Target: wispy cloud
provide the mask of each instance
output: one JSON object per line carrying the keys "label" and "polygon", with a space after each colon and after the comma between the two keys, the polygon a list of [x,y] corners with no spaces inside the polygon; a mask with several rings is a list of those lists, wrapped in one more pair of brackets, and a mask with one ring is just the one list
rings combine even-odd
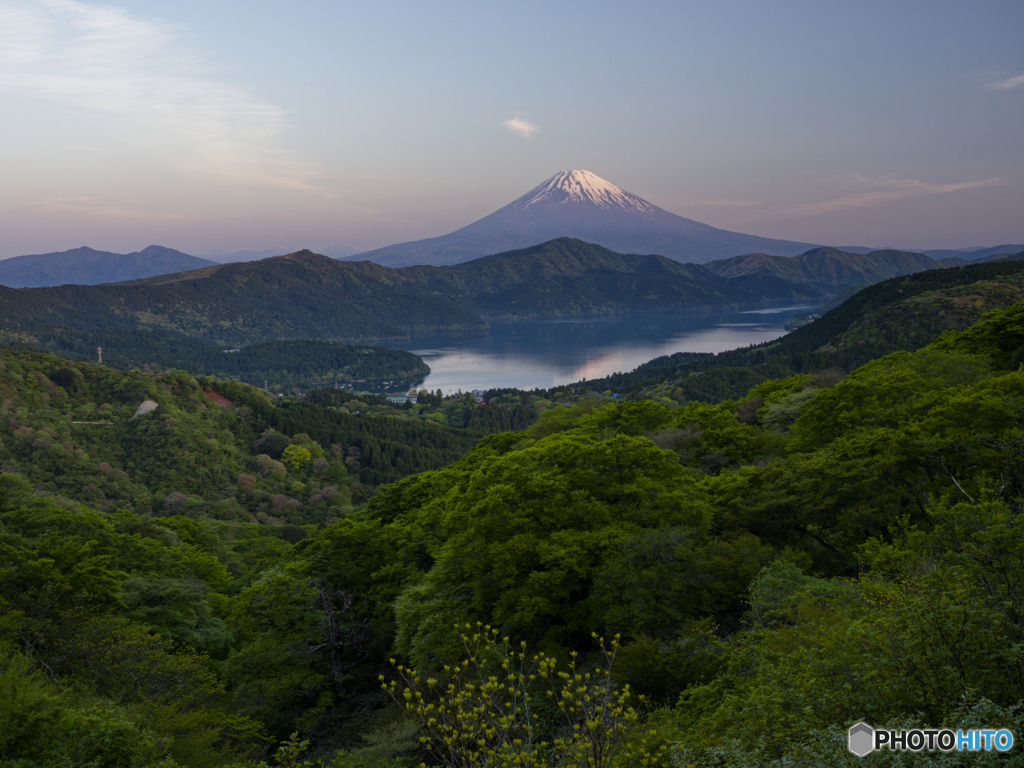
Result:
{"label": "wispy cloud", "polygon": [[1020,75],[990,84],[986,87],[990,90],[994,90],[998,91],[1009,90],[1024,86],[1024,75]]}
{"label": "wispy cloud", "polygon": [[535,133],[539,131],[538,127],[527,121],[516,116],[505,121],[501,124],[511,132],[516,134],[525,139],[529,139]]}
{"label": "wispy cloud", "polygon": [[969,189],[995,186],[1006,183],[1003,178],[995,177],[983,180],[940,184],[929,183],[917,180],[888,177],[873,179],[861,176],[855,176],[857,183],[873,185],[876,189],[850,194],[827,200],[785,207],[785,213],[790,216],[809,216],[849,209],[862,208],[903,199],[946,193]]}
{"label": "wispy cloud", "polygon": [[204,58],[183,46],[180,28],[168,23],[137,18],[120,8],[71,0],[6,0],[0,8],[0,91],[19,92],[111,118],[141,137],[150,137],[149,145],[170,147],[177,164],[187,164],[192,171],[257,185],[306,190],[317,189],[312,180],[319,170],[289,151],[280,139],[288,118],[280,108],[204,75]]}
{"label": "wispy cloud", "polygon": [[715,199],[691,201],[686,205],[699,206],[720,206],[713,225],[728,228],[742,227],[761,222],[805,218],[842,211],[867,208],[906,199],[945,194],[966,190],[998,186],[1006,183],[1005,179],[996,177],[980,180],[945,183],[933,183],[893,176],[871,177],[855,174],[846,174],[841,177],[833,177],[822,181],[822,186],[846,188],[847,193],[828,197],[823,194],[813,202],[786,204],[759,203],[752,201],[738,201]]}

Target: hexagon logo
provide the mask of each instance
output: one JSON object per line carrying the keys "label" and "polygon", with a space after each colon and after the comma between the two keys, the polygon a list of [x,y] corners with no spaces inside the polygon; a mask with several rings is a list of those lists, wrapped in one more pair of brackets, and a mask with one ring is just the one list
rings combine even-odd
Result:
{"label": "hexagon logo", "polygon": [[859,757],[864,757],[873,751],[874,747],[874,729],[869,725],[861,721],[850,727],[848,733],[848,748],[850,752]]}

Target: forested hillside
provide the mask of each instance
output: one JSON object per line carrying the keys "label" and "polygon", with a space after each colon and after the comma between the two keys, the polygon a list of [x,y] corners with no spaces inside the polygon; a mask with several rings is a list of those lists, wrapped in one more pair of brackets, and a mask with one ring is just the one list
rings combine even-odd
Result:
{"label": "forested hillside", "polygon": [[[718,274],[700,265],[682,264],[660,256],[625,255],[573,239],[561,238],[544,244],[444,268],[421,266],[393,270],[368,262],[340,262],[306,251],[249,263],[234,263],[117,284],[13,290],[0,288],[0,325],[35,333],[56,327],[75,333],[120,333],[157,330],[215,345],[239,346],[273,340],[309,338],[354,342],[485,332],[488,320],[703,311],[743,306],[762,307],[787,302],[819,302],[843,288],[841,279],[824,280],[823,273],[835,271],[833,254],[810,254],[779,274],[750,271]],[[904,254],[890,263],[882,256],[843,254],[843,275],[857,275],[857,282],[872,282],[891,275],[936,268],[938,264],[919,254]]]}
{"label": "forested hillside", "polygon": [[666,312],[776,303],[825,295],[822,290],[782,280],[773,285],[733,286],[699,264],[683,264],[658,255],[624,255],[577,239],[561,238],[532,247],[493,255],[445,268],[407,267],[397,272],[428,290],[452,294],[490,320],[603,315],[634,312]]}
{"label": "forested hillside", "polygon": [[148,373],[166,368],[178,368],[196,374],[214,375],[268,388],[273,392],[310,389],[322,385],[362,389],[372,388],[403,392],[423,379],[431,369],[419,358],[410,352],[380,347],[350,345],[321,340],[301,339],[271,341],[233,349],[225,349],[175,334],[159,330],[75,332],[60,328],[43,328],[31,332],[15,330],[0,330],[0,343],[15,349],[43,349],[77,361],[96,360],[98,347],[102,350],[104,364],[124,370],[138,368]]}
{"label": "forested hillside", "polygon": [[220,345],[242,345],[277,339],[319,338],[349,341],[401,339],[414,335],[486,331],[486,323],[478,316],[442,298],[422,293],[413,295],[394,284],[386,269],[366,262],[345,264],[307,252],[250,263],[235,263],[123,284],[26,289],[0,289],[0,319],[7,328],[34,329],[53,325],[75,331],[158,329]]}
{"label": "forested hillside", "polygon": [[[381,397],[323,388],[304,400],[274,397],[247,385],[172,370],[157,374],[119,371],[90,364],[76,364],[44,353],[0,351],[0,401],[7,417],[0,427],[0,467],[28,478],[34,487],[104,509],[131,508],[142,514],[162,514],[171,508],[222,520],[315,523],[341,515],[379,484],[418,471],[441,467],[461,457],[486,433],[519,427],[531,420],[527,411],[517,407],[485,409],[452,399],[438,406],[410,406],[408,411],[398,409]],[[135,415],[144,402],[153,410]]]}
{"label": "forested hillside", "polygon": [[[761,383],[739,398],[718,403],[612,402],[596,397],[545,411],[534,424],[482,437],[441,424],[368,413],[384,407],[329,389],[306,401],[272,400],[250,387],[178,373],[123,373],[31,352],[3,353],[0,487],[0,724],[0,760],[25,768],[56,765],[185,766],[297,765],[307,758],[338,766],[480,765],[517,765],[828,766],[846,763],[845,730],[858,719],[889,727],[1001,727],[1024,733],[1021,617],[1024,375],[1024,304],[1016,304],[914,352],[898,351],[843,374],[797,375]],[[360,501],[353,484],[372,442],[387,440],[415,472]],[[878,765],[933,765],[932,753],[878,753]],[[415,464],[429,433],[434,465]],[[593,708],[610,695],[616,704],[605,716]],[[949,765],[967,764],[954,752],[939,758]],[[453,402],[469,417],[487,410]],[[1020,764],[1017,749],[997,763]],[[146,399],[157,409],[132,416]],[[483,673],[479,688],[465,675]]]}
{"label": "forested hillside", "polygon": [[898,276],[935,269],[967,265],[968,261],[961,258],[932,259],[925,254],[887,249],[874,251],[864,254],[846,252],[835,248],[824,247],[810,250],[797,256],[789,257],[775,256],[759,253],[710,262],[705,265],[709,270],[720,277],[743,283],[745,278],[770,278],[783,279],[793,283],[809,285],[835,294],[852,285],[865,283],[870,284]]}

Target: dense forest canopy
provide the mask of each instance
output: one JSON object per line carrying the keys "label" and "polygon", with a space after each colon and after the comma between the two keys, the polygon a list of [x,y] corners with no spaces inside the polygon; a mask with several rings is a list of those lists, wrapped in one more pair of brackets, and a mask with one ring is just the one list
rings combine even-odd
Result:
{"label": "dense forest canopy", "polygon": [[[811,341],[829,333],[842,307],[786,338],[787,351],[750,374],[742,393],[705,398],[676,384],[727,370],[730,356],[651,364],[629,395],[616,399],[594,386],[540,393],[494,392],[486,405],[423,391],[407,408],[335,389],[278,399],[247,385],[183,371],[121,371],[30,350],[0,350],[0,757],[7,765],[236,766],[311,764],[408,768],[417,764],[574,765],[772,766],[845,764],[847,728],[859,719],[886,728],[1003,727],[1024,735],[1021,588],[1024,579],[1024,304],[1018,302],[924,345],[898,328],[888,343],[912,346],[839,370],[833,365],[794,371],[799,354],[829,356]],[[1021,763],[1018,749],[1007,755],[880,752],[869,759],[880,765]],[[997,284],[985,296],[1009,296],[1015,273],[999,272]],[[944,283],[928,301],[956,299],[956,287]],[[502,669],[508,697],[486,682]],[[597,700],[615,703],[606,713],[587,708]],[[879,301],[869,288],[850,301]]]}

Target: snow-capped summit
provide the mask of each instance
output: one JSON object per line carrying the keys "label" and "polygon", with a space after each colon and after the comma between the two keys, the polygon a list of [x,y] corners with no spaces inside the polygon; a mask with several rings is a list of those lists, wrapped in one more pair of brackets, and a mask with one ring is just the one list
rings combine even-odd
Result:
{"label": "snow-capped summit", "polygon": [[460,263],[488,255],[527,247],[560,237],[573,237],[623,253],[658,254],[680,261],[699,263],[758,252],[785,256],[798,255],[816,246],[811,244],[767,239],[718,229],[672,214],[588,171],[572,170],[559,172],[501,209],[463,228],[444,236],[395,245],[359,254],[348,259],[370,260],[393,268],[418,264],[447,265]]}
{"label": "snow-capped summit", "polygon": [[656,207],[641,198],[626,191],[614,184],[586,170],[561,171],[513,202],[508,207],[524,210],[530,206],[547,202],[562,203],[590,203],[608,209],[617,207],[642,212],[656,210]]}

